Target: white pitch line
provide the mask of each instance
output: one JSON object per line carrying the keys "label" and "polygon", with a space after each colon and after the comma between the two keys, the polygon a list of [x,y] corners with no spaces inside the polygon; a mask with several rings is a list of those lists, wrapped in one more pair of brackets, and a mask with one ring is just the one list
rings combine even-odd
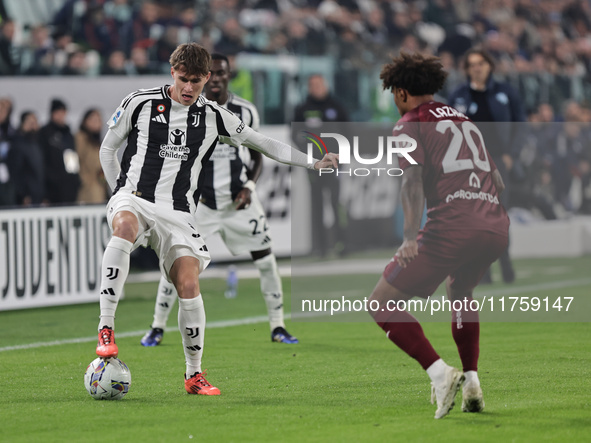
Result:
{"label": "white pitch line", "polygon": [[[93,342],[97,340],[97,336],[93,336],[91,337],[85,337],[33,343],[13,346],[0,347],[0,352],[28,349],[60,345]],[[221,328],[260,323],[268,321],[268,316],[264,316],[248,317],[240,319],[214,321],[206,324],[206,328]],[[146,330],[140,331],[133,331],[117,333],[117,338],[121,338],[141,336],[145,334]],[[174,331],[178,331],[178,327],[168,327],[164,330],[168,332]],[[288,314],[285,318],[289,318]]]}
{"label": "white pitch line", "polygon": [[[535,284],[523,286],[515,286],[503,288],[487,290],[476,290],[474,296],[481,297],[485,296],[489,297],[518,294],[580,286],[591,284],[591,278],[567,280]],[[41,342],[12,346],[0,347],[0,352],[29,349],[42,347],[91,342],[97,340],[96,336],[88,337],[58,340],[46,342]],[[238,319],[214,321],[207,324],[207,328],[221,328],[267,322],[268,316],[257,316]],[[117,337],[130,337],[143,336],[146,330],[134,331],[117,333]],[[315,317],[324,313],[314,313],[317,315],[309,315],[298,313],[297,317]],[[177,326],[164,329],[168,332],[178,330]],[[286,318],[291,317],[287,313]]]}

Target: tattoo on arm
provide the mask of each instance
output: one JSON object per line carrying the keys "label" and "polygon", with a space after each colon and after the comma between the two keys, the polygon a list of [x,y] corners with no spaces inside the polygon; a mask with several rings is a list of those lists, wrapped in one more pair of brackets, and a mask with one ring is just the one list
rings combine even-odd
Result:
{"label": "tattoo on arm", "polygon": [[404,214],[404,240],[416,240],[418,233],[424,208],[425,200],[422,176],[423,167],[420,165],[408,167],[404,172],[401,193],[401,198]]}

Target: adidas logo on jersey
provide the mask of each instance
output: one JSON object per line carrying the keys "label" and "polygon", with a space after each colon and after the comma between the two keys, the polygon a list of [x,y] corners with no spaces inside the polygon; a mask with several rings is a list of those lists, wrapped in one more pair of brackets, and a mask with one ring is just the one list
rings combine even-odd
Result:
{"label": "adidas logo on jersey", "polygon": [[151,120],[159,123],[167,124],[166,118],[165,118],[163,114],[158,114],[158,115],[152,118]]}

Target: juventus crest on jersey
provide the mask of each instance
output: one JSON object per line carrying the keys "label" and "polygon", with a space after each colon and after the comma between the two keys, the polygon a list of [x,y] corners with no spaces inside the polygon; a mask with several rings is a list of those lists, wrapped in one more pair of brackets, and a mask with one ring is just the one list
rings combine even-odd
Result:
{"label": "juventus crest on jersey", "polygon": [[171,205],[171,209],[193,212],[200,193],[204,167],[209,160],[220,136],[228,138],[236,145],[242,144],[250,131],[238,116],[201,96],[192,106],[183,106],[168,95],[169,85],[158,88],[136,91],[124,99],[109,121],[109,128],[120,137],[127,140],[121,163],[121,170],[115,192],[128,192],[152,202]]}
{"label": "juventus crest on jersey", "polygon": [[[212,209],[223,209],[232,204],[238,193],[243,189],[243,185],[247,181],[246,166],[251,158],[247,147],[242,146],[236,147],[223,143],[219,143],[210,157],[210,161],[205,164],[202,173],[203,179],[201,187],[201,202]],[[228,101],[222,106],[240,117],[245,124],[255,130],[259,130],[259,116],[255,106],[251,102],[228,92]]]}

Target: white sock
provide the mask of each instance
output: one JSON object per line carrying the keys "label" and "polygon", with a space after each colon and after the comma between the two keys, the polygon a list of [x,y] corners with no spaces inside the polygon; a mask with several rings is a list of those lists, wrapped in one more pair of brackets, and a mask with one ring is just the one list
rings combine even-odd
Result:
{"label": "white sock", "polygon": [[167,321],[177,298],[178,297],[177,292],[173,284],[167,281],[165,277],[161,275],[158,288],[153,321],[151,325],[152,328],[156,328],[165,329]]}
{"label": "white sock", "polygon": [[277,327],[285,327],[284,321],[283,300],[282,284],[274,254],[270,254],[253,262],[260,274],[260,285],[267,308],[271,332]]}
{"label": "white sock", "polygon": [[196,297],[191,299],[185,299],[179,298],[178,322],[183,344],[186,361],[186,374],[188,378],[196,372],[201,372],[201,364],[204,342],[204,332],[206,319],[203,301],[201,294]]}
{"label": "white sock", "polygon": [[119,237],[113,236],[110,240],[104,252],[101,269],[100,302],[100,319],[98,329],[101,330],[104,325],[114,329],[115,312],[118,304],[119,299],[123,291],[124,285],[129,272],[130,254],[133,243]]}
{"label": "white sock", "polygon": [[465,380],[465,384],[474,384],[480,386],[480,382],[478,376],[477,371],[466,371],[468,372],[464,372]]}
{"label": "white sock", "polygon": [[439,385],[445,382],[446,369],[450,367],[441,359],[436,360],[433,364],[426,369],[426,371],[435,386]]}

